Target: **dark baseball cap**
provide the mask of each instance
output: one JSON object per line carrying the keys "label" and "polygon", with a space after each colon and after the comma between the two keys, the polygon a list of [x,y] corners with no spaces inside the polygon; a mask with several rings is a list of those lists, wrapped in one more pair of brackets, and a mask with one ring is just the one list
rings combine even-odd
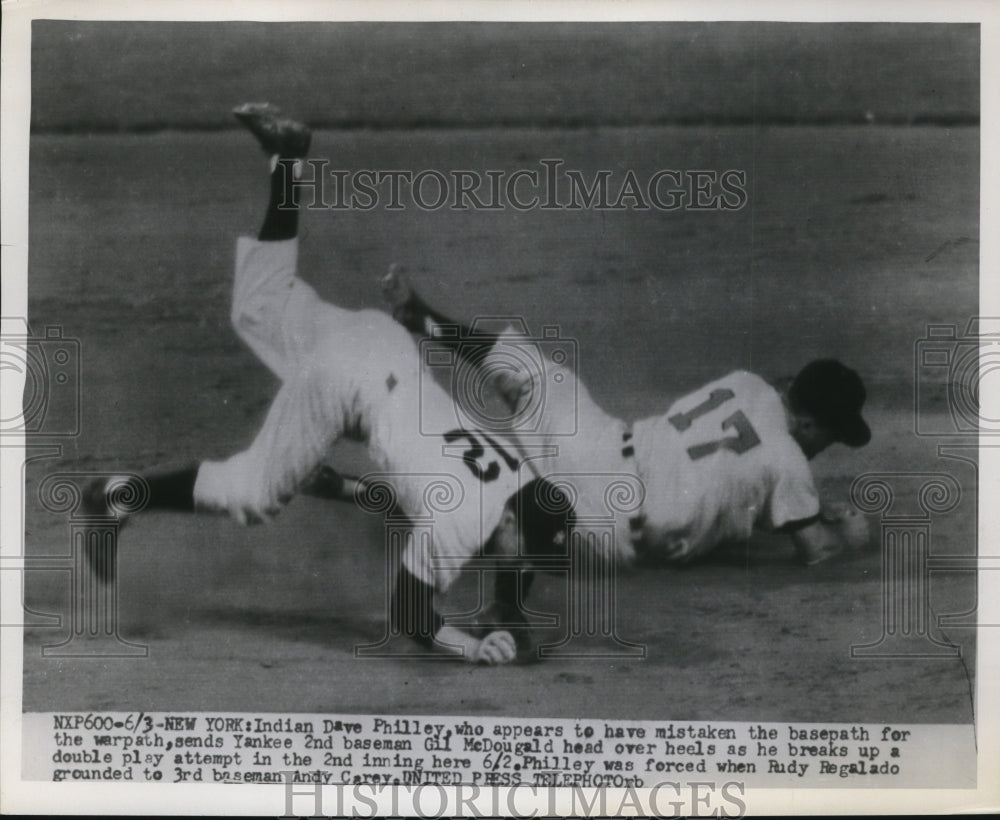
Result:
{"label": "dark baseball cap", "polygon": [[564,537],[568,526],[572,525],[575,519],[571,500],[559,487],[543,478],[536,478],[523,485],[516,495],[516,505],[521,533],[525,543],[525,553],[530,556],[566,555],[568,550]]}
{"label": "dark baseball cap", "polygon": [[805,413],[833,431],[836,440],[853,447],[865,446],[871,439],[870,428],[860,414],[866,398],[866,392],[860,376],[853,370],[834,359],[812,361],[804,367],[793,381],[788,393],[789,402],[793,411]]}

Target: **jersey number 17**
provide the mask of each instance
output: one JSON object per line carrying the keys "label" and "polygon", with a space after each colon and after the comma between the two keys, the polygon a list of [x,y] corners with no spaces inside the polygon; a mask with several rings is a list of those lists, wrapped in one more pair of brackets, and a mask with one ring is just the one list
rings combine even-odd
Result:
{"label": "jersey number 17", "polygon": [[[724,432],[731,429],[736,432],[736,436],[727,436],[688,447],[687,452],[691,460],[697,460],[723,449],[729,450],[739,455],[760,444],[761,440],[742,410],[738,410],[722,420],[721,428]],[[706,400],[685,413],[679,413],[668,417],[668,421],[679,432],[686,432],[695,420],[735,398],[734,392],[726,388],[720,388],[712,391]]]}

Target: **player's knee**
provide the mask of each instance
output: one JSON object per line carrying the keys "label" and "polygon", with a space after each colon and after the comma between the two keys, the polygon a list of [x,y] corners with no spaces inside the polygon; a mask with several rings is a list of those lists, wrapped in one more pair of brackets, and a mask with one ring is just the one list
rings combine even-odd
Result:
{"label": "player's knee", "polygon": [[237,335],[242,339],[246,339],[250,334],[253,323],[252,319],[246,307],[243,303],[234,303],[231,308],[230,315],[230,321],[233,328]]}
{"label": "player's knee", "polygon": [[250,298],[235,298],[230,309],[230,323],[239,336],[245,339],[265,331],[272,333],[283,325],[287,301],[287,293],[278,295],[258,294]]}
{"label": "player's knee", "polygon": [[401,325],[396,322],[385,311],[370,309],[359,312],[366,336],[371,339],[371,345],[367,353],[383,362],[408,361],[417,355],[417,347],[410,333]]}

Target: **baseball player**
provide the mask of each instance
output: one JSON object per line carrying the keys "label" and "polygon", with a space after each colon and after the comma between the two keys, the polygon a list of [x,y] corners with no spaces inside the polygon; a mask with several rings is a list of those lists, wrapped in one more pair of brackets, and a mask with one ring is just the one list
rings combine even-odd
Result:
{"label": "baseball player", "polygon": [[[442,436],[421,435],[417,411],[455,420],[451,398],[430,379],[420,380],[418,353],[412,337],[383,310],[348,311],[320,299],[311,286],[297,276],[297,230],[296,175],[309,148],[311,135],[306,125],[285,118],[270,104],[245,104],[233,113],[255,136],[271,160],[270,202],[258,238],[241,237],[237,242],[232,321],[238,334],[282,382],[253,444],[224,461],[203,461],[189,468],[146,476],[150,508],[227,513],[242,524],[270,519],[320,469],[309,490],[317,494],[351,499],[357,493],[390,491],[398,508],[411,519],[433,514],[432,545],[412,539],[404,547],[390,613],[394,627],[418,641],[475,662],[498,664],[514,661],[518,649],[510,631],[496,628],[481,638],[443,623],[433,604],[434,593],[449,588],[466,560],[483,551],[515,560],[560,542],[571,513],[553,502],[552,489],[535,480],[521,486],[517,461],[498,440],[471,430],[452,430]],[[320,466],[329,448],[341,437],[365,442],[386,483],[377,489]],[[85,500],[93,512],[114,513],[114,494],[121,482],[114,479],[88,486]],[[513,596],[508,578],[497,589]]]}
{"label": "baseball player", "polygon": [[[799,559],[807,565],[815,565],[845,550],[861,549],[870,540],[866,520],[846,504],[821,504],[808,462],[836,441],[857,448],[869,442],[871,433],[861,414],[866,392],[859,375],[836,360],[813,360],[780,392],[754,373],[735,371],[677,400],[666,413],[629,424],[601,410],[571,368],[539,356],[533,368],[524,356],[504,355],[510,348],[522,348],[531,341],[510,329],[491,336],[457,324],[426,304],[395,265],[383,280],[384,294],[397,320],[414,333],[462,340],[457,350],[492,383],[514,416],[529,409],[540,411],[539,422],[529,435],[534,442],[547,441],[559,449],[548,464],[535,460],[541,475],[633,472],[646,490],[640,510],[616,520],[617,538],[650,557],[685,563],[704,555],[719,544],[748,540],[755,527],[790,533]],[[591,514],[594,499],[581,492],[573,503],[578,520]],[[578,430],[574,436],[550,435],[575,412]],[[575,389],[541,392],[550,378],[565,384],[575,381]],[[458,333],[440,333],[444,326]]]}

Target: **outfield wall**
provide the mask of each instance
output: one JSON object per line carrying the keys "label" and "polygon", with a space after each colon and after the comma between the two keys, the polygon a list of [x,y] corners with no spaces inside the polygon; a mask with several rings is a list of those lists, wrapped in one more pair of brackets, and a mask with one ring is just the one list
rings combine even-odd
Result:
{"label": "outfield wall", "polygon": [[179,23],[36,21],[33,28],[32,126],[39,131],[113,131],[231,127],[230,105],[246,99],[273,99],[319,126],[388,128],[747,123],[977,123],[979,114],[979,29],[978,25],[745,23],[530,24],[526,23]]}

